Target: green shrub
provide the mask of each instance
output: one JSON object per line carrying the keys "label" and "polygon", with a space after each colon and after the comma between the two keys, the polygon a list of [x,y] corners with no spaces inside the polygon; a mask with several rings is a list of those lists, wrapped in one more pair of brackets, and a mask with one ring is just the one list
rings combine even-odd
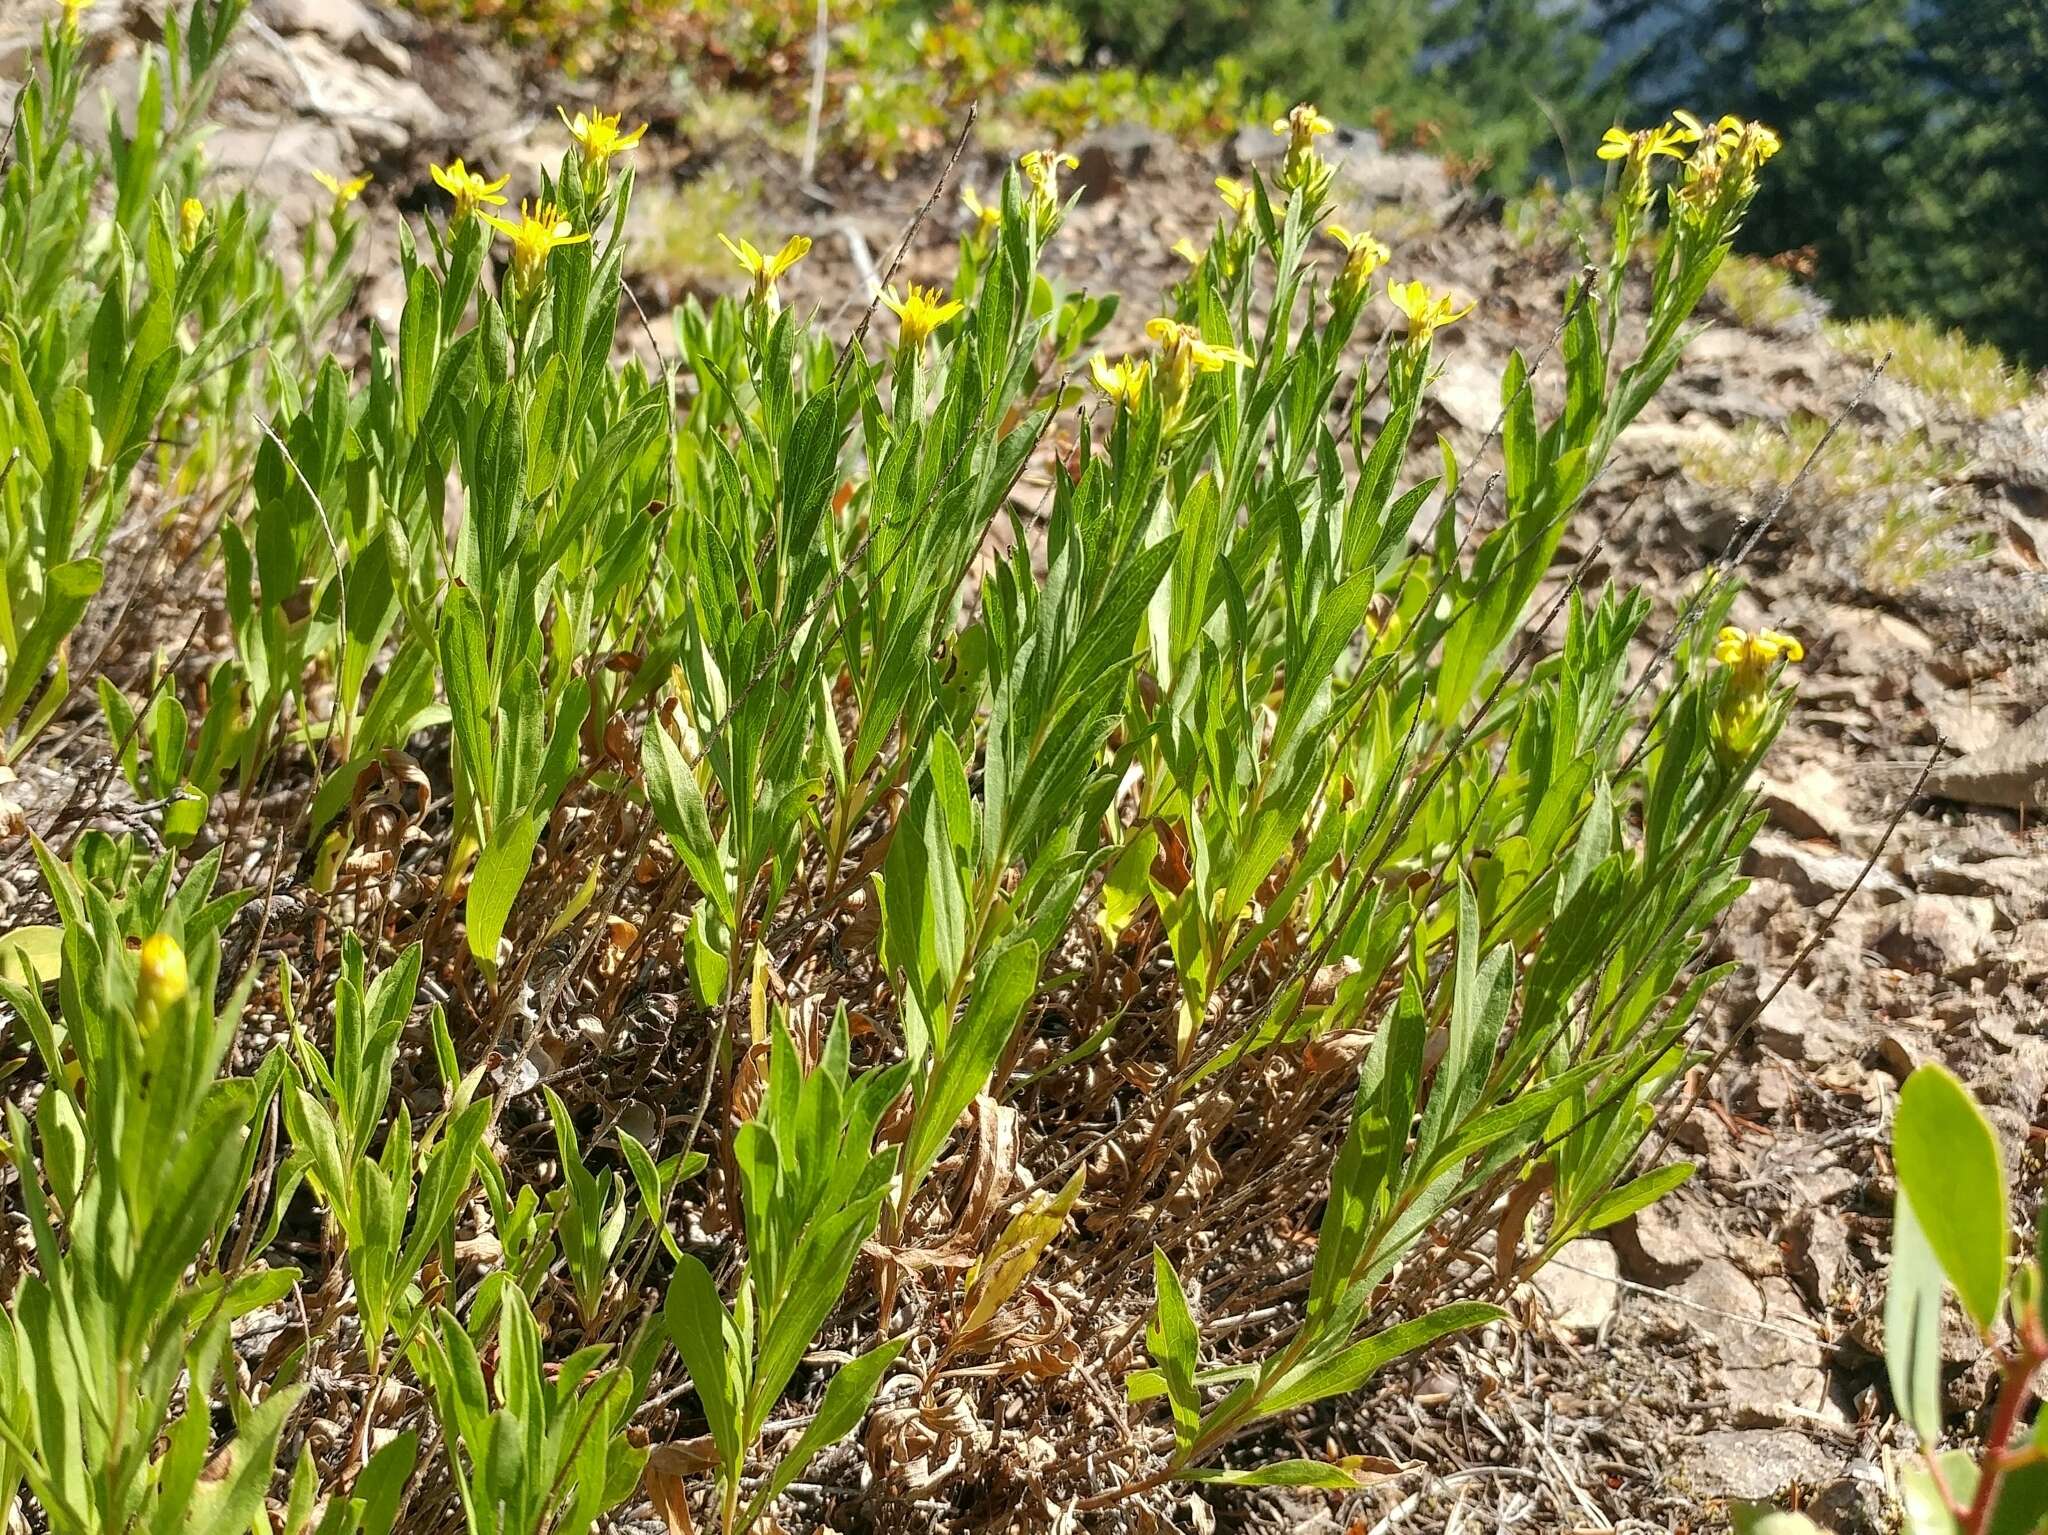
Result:
{"label": "green shrub", "polygon": [[[1115,1318],[1074,1323],[1089,1366],[1129,1377],[1123,1458],[1066,1467],[1066,1494],[1095,1510],[1171,1481],[1353,1486],[1356,1464],[1217,1465],[1238,1437],[1499,1312],[1494,1301],[1570,1239],[1640,1209],[1690,1170],[1631,1173],[1710,986],[1704,936],[1740,889],[1753,772],[1783,717],[1796,641],[1717,628],[1733,589],[1716,581],[1684,613],[1670,671],[1628,675],[1650,606],[1641,593],[1569,591],[1537,623],[1562,643],[1539,661],[1530,612],[1577,505],[1673,367],[1773,141],[1748,124],[1709,129],[1658,186],[1664,128],[1626,141],[1612,250],[1655,243],[1641,343],[1623,346],[1624,257],[1569,300],[1554,414],[1515,355],[1503,380],[1499,513],[1461,543],[1457,460],[1406,484],[1439,332],[1470,306],[1380,273],[1386,246],[1358,231],[1326,289],[1306,251],[1329,213],[1319,114],[1301,106],[1277,175],[1239,195],[1136,356],[1085,356],[1116,304],[1051,284],[1039,264],[1067,218],[1059,156],[1026,154],[965,236],[951,288],[889,291],[843,347],[781,305],[776,284],[810,244],[738,245],[747,292],[681,308],[662,370],[615,355],[634,138],[590,116],[520,209],[468,166],[436,168],[453,201],[399,231],[403,314],[352,374],[331,357],[265,373],[270,402],[206,555],[223,575],[238,702],[221,742],[114,685],[102,705],[138,791],[193,782],[211,851],[143,858],[141,832],[89,832],[42,868],[61,923],[10,945],[5,1001],[28,1035],[10,1080],[7,1153],[37,1250],[0,1328],[0,1463],[59,1531],[175,1525],[208,1463],[207,1529],[250,1526],[302,1388],[343,1379],[361,1389],[345,1448],[282,1473],[287,1528],[337,1529],[582,1531],[644,1487],[671,1519],[756,1524],[816,1451],[853,1430],[884,1383],[923,1412],[947,1363],[988,1355],[1042,1258],[1119,1303],[1144,1271],[1157,1287],[1142,1368]],[[551,1158],[520,1157],[508,1043],[533,1040],[566,977],[627,1028],[624,988],[649,965],[686,983],[662,1052],[697,1075],[681,1145],[586,1129],[547,1083]],[[1170,1123],[1290,1179],[1265,1221],[1320,1224],[1308,1293],[1239,1357],[1207,1345],[1196,1299],[1251,1217],[1189,1189]],[[209,894],[253,798],[282,782],[325,936],[310,981],[261,950],[219,1013],[218,934],[239,897]],[[318,1319],[247,1379],[222,1369],[229,1321],[299,1285],[262,1261],[301,1191],[319,1223]],[[1046,1182],[965,1225],[935,1175],[967,1122],[1011,1126]],[[232,1051],[237,1006],[259,971],[288,1043]],[[1117,1126],[1099,1161],[1060,1109],[1101,1085]],[[118,260],[85,276],[76,307],[120,318],[130,291]],[[1462,1258],[1507,1196],[1524,1217],[1484,1268]],[[1157,980],[1118,1004],[1076,978],[1149,964]],[[824,1384],[797,1371],[828,1326],[855,1344]],[[770,1426],[779,1401],[815,1386],[816,1415],[792,1444]],[[1068,444],[1046,448],[1085,371],[1099,385]],[[74,161],[89,198],[135,160]],[[192,394],[200,444],[235,441]],[[393,1066],[408,1042],[423,1068],[398,1098]],[[266,410],[253,378],[220,411]],[[352,238],[357,214],[338,192],[333,241]],[[1363,349],[1368,309],[1399,338]],[[1013,509],[1042,473],[1043,519]],[[183,678],[150,678],[191,719]],[[190,817],[184,794],[135,816]],[[258,1165],[259,1126],[290,1149]],[[249,241],[258,292],[276,270]]]}

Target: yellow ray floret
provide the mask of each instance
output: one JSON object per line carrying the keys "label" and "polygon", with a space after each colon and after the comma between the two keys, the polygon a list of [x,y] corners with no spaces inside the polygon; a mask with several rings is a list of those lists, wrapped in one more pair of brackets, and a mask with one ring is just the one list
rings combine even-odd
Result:
{"label": "yellow ray floret", "polygon": [[749,241],[743,238],[736,242],[722,233],[717,237],[752,280],[754,299],[764,302],[773,302],[776,282],[806,255],[813,245],[809,236],[792,235],[773,256],[766,256]]}
{"label": "yellow ray floret", "polygon": [[1096,353],[1091,361],[1091,375],[1098,389],[1111,400],[1134,408],[1142,400],[1150,375],[1150,365],[1147,360],[1124,357],[1112,365],[1104,353]]}
{"label": "yellow ray floret", "polygon": [[892,288],[881,295],[881,301],[900,321],[900,348],[917,351],[938,328],[963,311],[965,305],[955,300],[945,300],[937,287],[921,287],[915,283],[907,285],[905,295],[899,299]]}
{"label": "yellow ray floret", "polygon": [[455,219],[460,220],[483,208],[504,206],[508,200],[500,193],[510,180],[509,174],[493,181],[468,168],[460,157],[447,166],[430,165],[430,173],[436,184],[455,201]]}
{"label": "yellow ray floret", "polygon": [[579,111],[572,120],[563,108],[558,107],[558,112],[581,151],[586,165],[597,166],[635,146],[646,132],[648,125],[644,122],[636,129],[624,133],[620,132],[621,114],[587,113]]}
{"label": "yellow ray floret", "polygon": [[1420,281],[1387,284],[1386,297],[1408,317],[1410,338],[1418,341],[1428,339],[1435,331],[1461,319],[1476,307],[1476,302],[1469,302],[1461,309],[1456,307],[1454,298],[1448,293],[1437,294]]}

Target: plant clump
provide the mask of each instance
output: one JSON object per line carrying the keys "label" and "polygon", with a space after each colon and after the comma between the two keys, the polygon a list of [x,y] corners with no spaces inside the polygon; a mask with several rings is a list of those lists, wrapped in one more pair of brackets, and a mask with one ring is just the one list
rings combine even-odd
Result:
{"label": "plant clump", "polygon": [[[0,1494],[61,1535],[143,1527],[574,1532],[648,1505],[674,1530],[764,1528],[825,1450],[853,1458],[874,1505],[1108,1518],[1175,1484],[1355,1489],[1370,1461],[1276,1455],[1274,1425],[1505,1314],[1499,1302],[1566,1243],[1656,1200],[1690,1168],[1636,1165],[1716,980],[1705,936],[1741,889],[1754,772],[1789,708],[1796,640],[1722,629],[1733,585],[1705,582],[1648,672],[1629,665],[1651,609],[1639,591],[1544,587],[1574,511],[1679,357],[1776,139],[1756,124],[1681,118],[1624,142],[1613,250],[1653,239],[1648,314],[1624,327],[1625,255],[1564,293],[1553,392],[1516,353],[1501,382],[1499,499],[1469,497],[1455,457],[1414,451],[1443,333],[1484,309],[1401,276],[1369,230],[1331,233],[1321,114],[1295,107],[1278,178],[1243,182],[1131,355],[1097,350],[1116,302],[1055,284],[1041,262],[1067,228],[1066,156],[1034,151],[978,198],[950,283],[886,287],[842,342],[777,294],[807,235],[728,243],[744,291],[683,308],[657,362],[617,348],[636,132],[611,115],[568,118],[559,169],[517,189],[459,161],[436,172],[443,198],[397,231],[403,312],[347,369],[330,345],[365,212],[344,170],[289,282],[259,239],[266,211],[210,191],[194,128],[241,0],[194,0],[146,68],[141,126],[96,152],[68,130],[85,67],[69,27],[49,30],[0,191],[1,741],[21,762],[58,719],[102,738],[134,801],[112,825],[36,826],[42,921],[2,948],[9,1206],[31,1243],[0,1312]],[[131,516],[177,528],[219,599],[217,659],[72,669],[67,643],[100,583],[110,533]],[[1345,253],[1326,286],[1308,251],[1322,237]],[[1004,1456],[1024,1422],[1054,1453]]]}

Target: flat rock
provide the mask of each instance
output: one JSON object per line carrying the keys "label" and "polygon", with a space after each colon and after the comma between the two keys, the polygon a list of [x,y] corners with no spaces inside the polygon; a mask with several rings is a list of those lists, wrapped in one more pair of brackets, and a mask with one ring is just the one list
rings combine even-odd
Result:
{"label": "flat rock", "polygon": [[1674,1283],[1693,1273],[1711,1255],[1723,1251],[1729,1245],[1711,1212],[1695,1194],[1682,1190],[1643,1209],[1610,1229],[1608,1234],[1619,1257],[1622,1273],[1638,1282],[1660,1286]]}
{"label": "flat rock", "polygon": [[1759,798],[1772,823],[1797,838],[1824,839],[1840,845],[1847,841],[1858,825],[1846,785],[1832,769],[1821,762],[1796,767],[1786,777],[1765,776],[1759,785]]}
{"label": "flat rock", "polygon": [[2006,923],[2015,925],[2048,917],[2048,859],[2003,855],[1969,861],[1938,853],[1930,855],[1914,872],[1915,884],[1923,891],[1936,894],[1986,898],[1992,901]]}
{"label": "flat rock", "polygon": [[1991,744],[1965,755],[1960,760],[1937,767],[1928,778],[1928,790],[1938,796],[1967,804],[2012,809],[2048,809],[2048,708],[2044,708]]}
{"label": "flat rock", "polygon": [[1991,943],[1990,923],[1996,916],[1995,904],[1983,897],[1919,895],[1879,933],[1874,946],[1879,955],[1901,969],[1953,979],[1965,979],[1976,972],[1981,958]]}
{"label": "flat rock", "polygon": [[1612,1319],[1618,1303],[1620,1266],[1613,1246],[1597,1238],[1581,1238],[1565,1245],[1554,1260],[1538,1272],[1533,1282],[1552,1324],[1561,1331],[1595,1335]]}
{"label": "flat rock", "polygon": [[1719,1359],[1731,1416],[1740,1427],[1769,1426],[1827,1411],[1830,1406],[1824,1353],[1813,1323],[1792,1284],[1777,1274],[1754,1281],[1729,1259],[1712,1256],[1670,1294],[1680,1304],[1670,1307],[1669,1324],[1684,1336],[1709,1341]]}
{"label": "flat rock", "polygon": [[1698,1435],[1680,1449],[1680,1473],[1689,1492],[1702,1499],[1779,1500],[1788,1491],[1809,1489],[1835,1480],[1843,1467],[1843,1458],[1803,1434],[1784,1429],[1764,1430],[1718,1430]]}
{"label": "flat rock", "polygon": [[1791,888],[1803,905],[1819,906],[1856,887],[1860,875],[1863,891],[1886,903],[1906,900],[1910,894],[1903,882],[1880,866],[1872,867],[1867,876],[1862,876],[1866,859],[1779,834],[1761,833],[1754,839],[1744,859],[1745,872],[1778,880]]}
{"label": "flat rock", "polygon": [[[1810,1064],[1861,1054],[1862,1036],[1854,1026],[1830,1013],[1825,1004],[1802,984],[1791,980],[1779,991],[1757,1021],[1756,1038],[1764,1048],[1787,1060]],[[1759,993],[1768,995],[1776,980],[1758,976]]]}

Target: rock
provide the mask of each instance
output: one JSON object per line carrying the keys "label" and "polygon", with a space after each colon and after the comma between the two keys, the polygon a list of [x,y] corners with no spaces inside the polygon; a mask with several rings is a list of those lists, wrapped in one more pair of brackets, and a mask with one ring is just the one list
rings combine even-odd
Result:
{"label": "rock", "polygon": [[1535,1275],[1534,1283],[1552,1324],[1560,1331],[1597,1335],[1613,1317],[1619,1299],[1619,1262],[1613,1246],[1597,1238],[1581,1238],[1565,1245],[1554,1260]]}
{"label": "rock", "polygon": [[1119,193],[1127,182],[1144,174],[1163,138],[1153,130],[1137,124],[1118,124],[1094,130],[1072,149],[1079,163],[1073,177],[1085,203]]}
{"label": "rock", "polygon": [[1831,1407],[1823,1349],[1812,1322],[1790,1282],[1774,1274],[1755,1282],[1727,1258],[1712,1256],[1670,1294],[1679,1304],[1668,1307],[1667,1323],[1679,1337],[1709,1340],[1719,1358],[1730,1416],[1739,1427],[1768,1426],[1827,1412]]}
{"label": "rock", "polygon": [[1989,925],[1996,915],[1995,905],[1986,898],[1931,895],[1916,896],[1903,912],[1879,933],[1874,946],[1878,954],[1899,968],[1949,979],[1964,979],[1976,972],[1980,957],[1990,943]]}
{"label": "rock", "polygon": [[1928,779],[1928,790],[1935,795],[1968,804],[2011,809],[2048,809],[2048,708],[2044,708],[1995,742],[1950,763],[1937,767]]}
{"label": "rock", "polygon": [[1847,787],[1829,767],[1818,762],[1798,767],[1790,778],[1764,777],[1759,786],[1759,797],[1772,822],[1796,838],[1829,840],[1841,846],[1856,830],[1857,819],[1850,807]]}
{"label": "rock", "polygon": [[1444,362],[1430,391],[1430,398],[1445,411],[1456,425],[1475,438],[1490,431],[1501,412],[1498,368],[1477,356],[1458,354]]}
{"label": "rock", "polygon": [[1682,1191],[1650,1205],[1609,1230],[1624,1275],[1639,1282],[1660,1286],[1674,1283],[1695,1272],[1708,1256],[1724,1249],[1728,1244],[1707,1207],[1697,1197]]}
{"label": "rock", "polygon": [[1744,872],[1775,879],[1789,886],[1804,905],[1819,906],[1856,887],[1862,875],[1861,889],[1885,903],[1908,899],[1910,892],[1900,879],[1879,866],[1862,876],[1866,859],[1849,854],[1833,853],[1782,835],[1766,833],[1756,836],[1744,858]]}
{"label": "rock", "polygon": [[[1855,1028],[1831,1015],[1818,998],[1802,984],[1792,980],[1780,990],[1757,1022],[1756,1037],[1761,1046],[1786,1060],[1814,1064],[1831,1059],[1861,1054],[1862,1038]],[[1759,975],[1756,980],[1761,994],[1768,996],[1776,980]]]}
{"label": "rock", "polygon": [[1833,1535],[1889,1535],[1894,1523],[1883,1470],[1866,1460],[1852,1461],[1838,1477],[1818,1489],[1805,1507],[1812,1518]]}
{"label": "rock", "polygon": [[409,72],[410,58],[389,36],[379,15],[360,0],[256,0],[251,14],[284,37],[312,34],[353,60],[400,76]]}
{"label": "rock", "polygon": [[1916,885],[1923,891],[1936,894],[1981,897],[1992,901],[2005,924],[2014,926],[2048,917],[2048,860],[2018,856],[1995,856],[1971,862],[1938,852],[1929,856],[1914,872]]}
{"label": "rock", "polygon": [[1920,734],[1921,740],[1932,741],[1937,732],[1953,751],[1967,754],[1980,751],[1996,743],[2011,726],[2008,717],[1998,708],[1966,692],[1958,691],[1938,678],[1930,667],[1917,671],[1908,689],[1925,710],[1930,729]]}
{"label": "rock", "polygon": [[1796,1213],[1786,1231],[1787,1267],[1811,1304],[1823,1312],[1833,1308],[1852,1265],[1845,1222],[1839,1211],[1807,1208]]}
{"label": "rock", "polygon": [[1722,1430],[1700,1434],[1680,1448],[1681,1473],[1688,1491],[1702,1499],[1777,1500],[1790,1491],[1812,1488],[1835,1479],[1842,1470],[1843,1458],[1803,1435],[1789,1430]]}

